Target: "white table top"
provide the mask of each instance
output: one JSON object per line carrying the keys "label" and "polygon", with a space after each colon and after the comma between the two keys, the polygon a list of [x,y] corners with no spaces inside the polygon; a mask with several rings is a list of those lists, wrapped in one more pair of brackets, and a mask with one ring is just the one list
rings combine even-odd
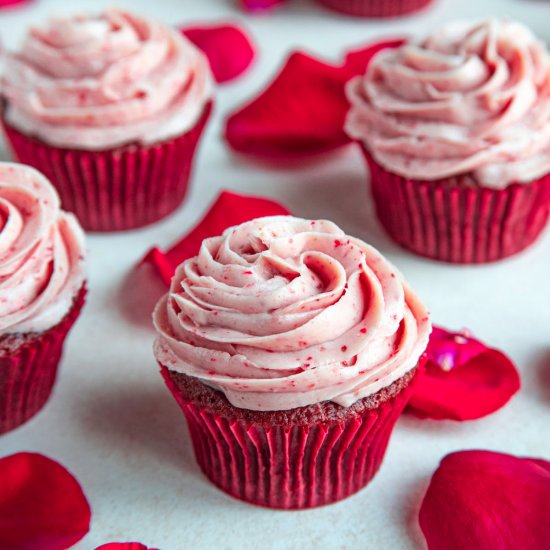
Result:
{"label": "white table top", "polygon": [[[550,2],[531,0],[437,0],[435,7],[417,16],[385,22],[338,17],[306,0],[292,0],[288,6],[268,16],[248,17],[235,10],[233,0],[120,0],[116,3],[173,24],[228,19],[244,22],[259,46],[258,60],[247,76],[219,89],[217,108],[200,150],[192,190],[187,203],[169,218],[149,228],[124,234],[92,235],[89,239],[89,300],[69,339],[54,395],[43,411],[20,429],[0,438],[0,456],[24,450],[38,451],[59,460],[77,476],[92,506],[92,530],[75,548],[88,549],[109,541],[136,540],[163,550],[196,549],[290,549],[359,548],[380,549],[421,548],[425,545],[417,523],[417,509],[430,477],[444,454],[460,449],[481,448],[550,458],[548,423],[550,408],[550,229],[528,252],[497,264],[478,267],[456,267],[427,261],[399,249],[383,232],[374,218],[365,183],[365,168],[357,150],[302,166],[268,168],[231,154],[220,137],[224,117],[268,81],[288,51],[299,47],[335,60],[343,50],[382,35],[422,33],[456,17],[510,16],[526,23],[550,44]],[[198,470],[181,412],[163,384],[150,349],[154,335],[149,320],[153,304],[163,288],[148,272],[128,277],[134,265],[152,244],[167,245],[191,228],[221,187],[277,197],[301,217],[330,217],[345,230],[375,245],[403,271],[410,283],[431,309],[434,322],[455,329],[467,326],[479,337],[510,354],[521,371],[524,387],[508,406],[490,417],[470,423],[422,421],[406,416],[399,420],[380,473],[365,490],[343,502],[319,509],[301,512],[272,511],[244,504],[215,489]],[[15,47],[27,25],[68,9],[98,9],[98,0],[36,0],[34,5],[0,14],[0,38],[6,46]]]}

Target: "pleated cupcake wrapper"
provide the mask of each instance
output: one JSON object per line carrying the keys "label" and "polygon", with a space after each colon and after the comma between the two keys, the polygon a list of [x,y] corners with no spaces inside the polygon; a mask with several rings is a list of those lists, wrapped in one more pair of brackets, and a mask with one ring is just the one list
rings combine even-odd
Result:
{"label": "pleated cupcake wrapper", "polygon": [[421,9],[430,4],[433,0],[316,0],[320,3],[334,10],[350,15],[364,17],[393,17],[412,13]]}
{"label": "pleated cupcake wrapper", "polygon": [[271,426],[218,415],[187,400],[170,378],[166,367],[161,367],[165,382],[185,414],[198,463],[205,475],[217,486],[231,496],[256,505],[281,509],[304,509],[333,503],[356,493],[370,481],[380,467],[394,425],[410,398],[413,383],[375,409],[365,411],[359,416],[350,416],[348,420],[316,425]]}
{"label": "pleated cupcake wrapper", "polygon": [[363,149],[371,174],[371,189],[379,219],[391,237],[404,247],[418,254],[434,259],[454,263],[481,263],[495,261],[520,252],[534,242],[546,226],[550,212],[550,175],[528,184],[513,184],[502,190],[479,187],[472,183],[472,176],[461,176],[435,181],[421,181],[409,180],[386,170],[375,162],[367,151]]}
{"label": "pleated cupcake wrapper", "polygon": [[[20,346],[12,351],[0,350],[0,435],[18,427],[38,413],[46,403],[50,395],[55,382],[58,366],[62,353],[64,340],[79,314],[84,302],[86,291],[83,287],[76,299],[71,310],[60,323],[37,337],[33,335],[32,340],[22,333]],[[0,337],[0,347],[2,342]]]}
{"label": "pleated cupcake wrapper", "polygon": [[186,195],[196,148],[212,108],[210,103],[201,118],[191,130],[175,138],[149,146],[130,145],[103,151],[89,151],[58,148],[24,134],[3,121],[5,132],[14,154],[20,162],[33,166],[49,178],[59,193],[64,209],[75,213],[83,227],[90,231],[111,231],[126,230],[143,226],[163,218],[180,206]]}

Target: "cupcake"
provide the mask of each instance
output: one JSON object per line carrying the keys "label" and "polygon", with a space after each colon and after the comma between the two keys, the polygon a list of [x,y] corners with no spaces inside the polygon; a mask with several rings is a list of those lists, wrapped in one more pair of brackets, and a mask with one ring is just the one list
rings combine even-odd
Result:
{"label": "cupcake", "polygon": [[394,17],[413,13],[422,9],[430,4],[433,0],[316,0],[320,3],[336,11],[353,16],[378,18],[379,17]]}
{"label": "cupcake", "polygon": [[225,230],[223,235],[203,240],[199,254],[178,266],[168,294],[160,300],[153,315],[158,337],[153,348],[164,380],[185,414],[199,465],[210,481],[232,496],[257,505],[285,509],[302,509],[328,504],[350,496],[368,483],[380,466],[393,426],[409,399],[429,339],[430,323],[425,309],[397,271],[373,247],[347,235],[329,220],[310,221],[287,216],[259,218]]}
{"label": "cupcake", "polygon": [[54,383],[65,338],[79,314],[84,301],[85,291],[84,256],[85,252],[83,232],[74,216],[61,210],[58,195],[48,180],[31,167],[0,162],[0,434],[16,428],[37,413],[47,401]]}
{"label": "cupcake", "polygon": [[535,240],[547,223],[550,206],[550,55],[544,45],[523,25],[505,20],[489,20],[481,22],[459,22],[448,25],[419,42],[413,42],[396,49],[382,51],[373,58],[364,76],[355,78],[348,83],[347,93],[351,106],[346,123],[346,132],[362,146],[371,173],[371,188],[379,219],[392,238],[407,249],[429,258],[458,263],[477,263],[498,260],[523,250]]}
{"label": "cupcake", "polygon": [[51,19],[47,25],[30,29],[20,51],[6,56],[2,80],[3,104],[3,125],[14,154],[21,162],[34,166],[50,178],[60,194],[64,207],[76,214],[85,229],[95,231],[125,230],[149,224],[166,216],[180,205],[186,194],[195,150],[211,110],[212,82],[208,61],[202,53],[176,30],[123,11],[112,9],[95,16],[76,16]]}

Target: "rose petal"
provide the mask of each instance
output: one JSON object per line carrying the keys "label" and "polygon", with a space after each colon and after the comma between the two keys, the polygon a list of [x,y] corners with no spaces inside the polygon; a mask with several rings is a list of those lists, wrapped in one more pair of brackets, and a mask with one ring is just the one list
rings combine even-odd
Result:
{"label": "rose petal", "polygon": [[260,12],[270,10],[286,2],[288,0],[238,0],[240,5],[245,11],[252,12]]}
{"label": "rose petal", "polygon": [[30,2],[32,0],[0,0],[0,9],[13,7]]}
{"label": "rose petal", "polygon": [[113,542],[111,543],[107,543],[100,546],[94,550],[157,550],[146,546],[138,542],[123,542],[125,543],[117,542]]}
{"label": "rose petal", "polygon": [[290,213],[286,208],[275,201],[259,197],[247,196],[223,190],[198,225],[166,252],[162,252],[157,246],[151,249],[142,261],[150,263],[156,268],[160,276],[168,286],[177,266],[185,260],[197,254],[204,238],[219,235],[227,228],[239,224],[257,217],[276,215],[286,215]]}
{"label": "rose petal", "polygon": [[407,410],[421,417],[434,419],[469,420],[480,418],[488,415],[503,407],[520,388],[520,377],[514,365],[509,358],[497,350],[489,348],[466,333],[451,333],[443,329],[435,327],[427,351],[428,357],[425,370],[419,378],[416,388]]}
{"label": "rose petal", "polygon": [[217,82],[221,83],[229,81],[239,76],[248,69],[255,57],[255,49],[250,39],[244,30],[232,24],[223,24],[225,25],[188,27],[180,28],[181,32],[192,42],[205,53],[209,61],[212,72]]}
{"label": "rose petal", "polygon": [[343,129],[348,106],[344,88],[347,81],[354,76],[363,72],[374,54],[387,47],[394,47],[402,42],[393,40],[376,43],[366,48],[349,53],[341,66],[332,65],[300,52],[292,53],[274,80],[258,97],[231,115],[226,121],[225,136],[229,145],[236,151],[267,158],[288,158],[320,153],[336,149],[351,142]]}
{"label": "rose petal", "polygon": [[292,54],[287,60],[282,70],[269,87],[256,99],[229,117],[226,122],[225,136],[229,145],[237,151],[271,158],[275,157],[289,157],[326,151],[346,144],[349,140],[343,130],[343,123],[347,107],[343,84],[345,72],[342,68],[330,65],[305,54],[297,52]]}
{"label": "rose petal", "polygon": [[392,39],[386,39],[382,41],[376,42],[365,47],[345,53],[344,64],[350,74],[350,78],[356,75],[364,74],[368,65],[373,57],[381,51],[390,48],[396,48],[402,45],[406,40],[403,38],[396,38]]}
{"label": "rose petal", "polygon": [[520,458],[505,454],[487,451],[474,450],[453,453],[445,457],[434,474],[422,503],[419,515],[419,521],[430,550],[458,550],[480,548],[487,550],[521,549],[526,550],[541,550],[549,547],[550,531],[550,463],[541,459]]}
{"label": "rose petal", "polygon": [[89,530],[91,510],[79,483],[62,465],[42,455],[33,453],[18,453],[13,455],[0,459],[0,548],[23,550],[60,550],[68,548],[80,540]]}

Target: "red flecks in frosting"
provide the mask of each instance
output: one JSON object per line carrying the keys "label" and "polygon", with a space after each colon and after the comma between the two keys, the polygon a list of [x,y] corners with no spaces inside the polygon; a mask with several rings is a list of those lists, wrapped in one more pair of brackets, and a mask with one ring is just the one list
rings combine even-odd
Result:
{"label": "red flecks in frosting", "polygon": [[231,115],[226,121],[225,136],[230,147],[239,152],[266,158],[292,158],[329,151],[350,143],[350,139],[344,131],[344,123],[349,106],[344,90],[346,82],[353,77],[363,73],[374,55],[384,49],[400,45],[403,40],[389,40],[373,44],[359,50],[348,53],[341,65],[332,65],[301,52],[295,52],[290,55],[279,73],[268,87],[249,103]]}
{"label": "red flecks in frosting", "polygon": [[[284,410],[330,400],[345,407],[389,385],[415,367],[428,342],[430,324],[420,320],[426,318],[426,310],[401,278],[392,279],[389,275],[395,270],[376,250],[359,240],[349,238],[332,222],[318,219],[313,232],[310,221],[288,216],[272,216],[255,219],[227,229],[222,235],[205,239],[196,257],[189,258],[178,267],[169,292],[158,304],[153,318],[159,335],[154,347],[158,361],[174,370],[205,381],[224,393],[229,401],[238,407],[262,410]],[[255,274],[253,281],[245,272],[248,266]],[[334,240],[350,244],[335,248]],[[321,289],[317,283],[321,272],[324,283]],[[310,384],[315,384],[315,392],[310,392]]]}
{"label": "red flecks in frosting", "polygon": [[550,54],[543,42],[537,39],[527,27],[509,20],[489,19],[481,22],[461,21],[444,26],[425,38],[379,54],[371,63],[365,75],[353,79],[347,87],[347,94],[352,106],[346,121],[346,130],[351,137],[362,142],[377,162],[393,172],[411,179],[434,180],[471,173],[479,184],[500,189],[513,182],[529,182],[550,172],[550,128],[547,123],[550,115]]}
{"label": "red flecks in frosting", "polygon": [[181,32],[194,44],[204,52],[209,61],[212,72],[217,82],[222,83],[233,80],[245,72],[251,65],[255,57],[255,49],[246,32],[240,27],[230,24],[223,25],[188,27],[182,27]]}
{"label": "red flecks in frosting", "polygon": [[58,196],[50,182],[41,174],[32,168],[20,164],[0,163],[0,215],[5,222],[0,235],[0,334],[24,332],[39,332],[49,329],[60,321],[71,308],[75,297],[84,282],[84,234],[74,216],[61,210]]}
{"label": "red flecks in frosting", "polygon": [[[227,228],[258,217],[289,214],[288,210],[283,206],[275,201],[260,197],[243,195],[224,190],[219,195],[199,223],[166,252],[162,252],[157,246],[148,252],[143,261],[153,265],[166,285],[169,285],[177,266],[187,259],[198,254],[202,241],[210,236],[220,234]],[[225,275],[221,278],[226,281],[230,279]]]}
{"label": "red flecks in frosting", "polygon": [[489,550],[505,549],[540,550],[547,547],[550,540],[550,462],[536,458],[520,458],[507,454],[482,450],[469,450],[450,454],[445,457],[434,474],[420,508],[419,519],[420,525],[430,550],[462,550],[466,548],[483,548]]}
{"label": "red flecks in frosting", "polygon": [[2,93],[6,100],[5,117],[12,126],[56,146],[93,150],[102,150],[137,142],[151,144],[182,134],[199,119],[212,95],[212,77],[205,55],[175,29],[122,10],[108,9],[99,14],[54,17],[46,25],[30,29],[19,52],[4,56],[6,68],[2,75]]}
{"label": "red flecks in frosting", "polygon": [[57,462],[40,454],[24,452],[16,454],[0,459],[0,548],[17,549],[63,550],[77,543],[89,530],[91,511],[81,487],[73,475]]}
{"label": "red flecks in frosting", "polygon": [[419,379],[407,410],[418,416],[435,419],[468,420],[476,419],[490,414],[503,407],[520,388],[520,377],[514,365],[509,358],[499,351],[488,347],[465,332],[453,333],[438,327],[434,327],[427,350],[427,358],[426,367]]}

